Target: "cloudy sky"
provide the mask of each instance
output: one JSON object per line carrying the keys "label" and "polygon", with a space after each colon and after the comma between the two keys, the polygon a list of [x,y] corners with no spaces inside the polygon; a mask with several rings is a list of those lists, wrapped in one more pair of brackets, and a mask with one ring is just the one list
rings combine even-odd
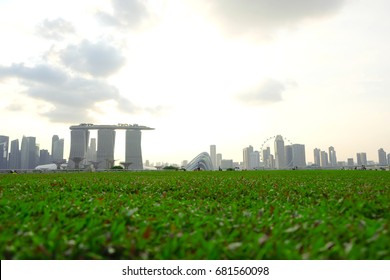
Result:
{"label": "cloudy sky", "polygon": [[[242,149],[250,145],[259,151],[265,140],[279,133],[293,143],[306,144],[307,161],[313,161],[313,148],[325,149],[334,145],[340,161],[356,156],[356,152],[367,152],[368,159],[377,161],[377,149],[382,148],[390,154],[390,16],[390,2],[386,0],[172,0],[90,0],[47,1],[0,0],[0,31],[1,41],[0,64],[0,134],[10,136],[10,140],[35,135],[41,148],[51,149],[51,135],[56,134],[65,139],[65,157],[69,155],[70,135],[69,125],[86,122],[97,124],[135,123],[156,128],[156,130],[143,132],[143,149],[144,161],[177,163],[191,159],[214,143],[225,159],[242,160]],[[116,159],[124,159],[124,133],[117,131]]]}

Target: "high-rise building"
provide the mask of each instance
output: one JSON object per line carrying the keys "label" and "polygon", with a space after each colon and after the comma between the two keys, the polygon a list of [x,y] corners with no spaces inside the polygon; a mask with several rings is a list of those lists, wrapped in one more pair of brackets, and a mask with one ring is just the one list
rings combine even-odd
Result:
{"label": "high-rise building", "polygon": [[252,169],[250,161],[251,154],[253,153],[253,148],[254,147],[250,146],[243,149],[243,168],[246,170],[250,170]]}
{"label": "high-rise building", "polygon": [[284,145],[284,141],[282,136],[281,135],[277,135],[274,142],[275,150],[275,165],[276,169],[284,169],[286,166],[285,156]]}
{"label": "high-rise building", "polygon": [[357,165],[359,166],[363,165],[366,166],[367,164],[367,158],[366,153],[357,153]]}
{"label": "high-rise building", "polygon": [[387,164],[390,165],[390,153],[388,154],[387,155]]}
{"label": "high-rise building", "polygon": [[321,151],[320,156],[320,166],[323,167],[327,167],[329,165],[328,160],[328,155],[325,151]]}
{"label": "high-rise building", "polygon": [[43,149],[41,151],[40,149],[39,156],[40,154],[39,159],[39,165],[43,165],[51,163],[51,157],[48,151],[49,150]]}
{"label": "high-rise building", "polygon": [[217,159],[217,168],[219,169],[221,167],[222,159],[222,155],[223,154],[219,153],[216,155]]}
{"label": "high-rise building", "polygon": [[284,147],[285,151],[285,155],[286,167],[288,168],[292,168],[294,167],[293,156],[293,150],[292,145],[287,145]]}
{"label": "high-rise building", "polygon": [[320,153],[321,153],[320,149],[316,148],[314,150],[314,164],[317,166],[321,166],[321,160]]}
{"label": "high-rise building", "polygon": [[[97,161],[99,162],[98,167],[100,169],[110,169],[114,164],[114,159],[115,137],[115,130],[113,129],[99,129],[98,131],[97,148]],[[141,160],[141,166],[142,164],[142,158]]]}
{"label": "high-rise building", "polygon": [[21,169],[33,169],[37,166],[39,158],[39,148],[37,149],[36,141],[36,137],[27,137],[23,136],[21,144]]}
{"label": "high-rise building", "polygon": [[329,152],[329,165],[334,167],[337,166],[337,161],[336,152],[333,146],[330,146],[328,150]]}
{"label": "high-rise building", "polygon": [[7,169],[8,167],[8,153],[9,137],[7,136],[0,136],[0,169]]}
{"label": "high-rise building", "polygon": [[19,147],[19,140],[17,139],[11,141],[11,147],[9,157],[9,169],[15,170],[16,169],[20,169],[21,167],[21,157]]}
{"label": "high-rise building", "polygon": [[270,159],[269,161],[271,153],[270,152],[270,147],[268,147],[262,151],[263,155],[262,160],[263,158],[263,166],[267,168],[271,167],[270,164]]}
{"label": "high-rise building", "polygon": [[250,155],[250,165],[251,169],[253,169],[258,170],[260,167],[260,155],[259,151],[253,151]]}
{"label": "high-rise building", "polygon": [[88,130],[78,129],[73,129],[75,130],[71,130],[71,137],[70,154],[68,164],[68,169],[72,169],[76,168],[77,169],[81,167],[80,165],[82,165],[86,163],[86,156],[87,148],[89,140],[89,132]]}
{"label": "high-rise building", "polygon": [[63,160],[64,158],[64,139],[58,139],[60,138],[56,135],[55,134],[52,138],[52,148],[51,153],[52,161],[55,162],[59,162]]}
{"label": "high-rise building", "polygon": [[216,145],[210,145],[210,155],[212,162],[214,170],[218,169],[217,168],[217,164],[216,151]]}
{"label": "high-rise building", "polygon": [[379,165],[383,166],[387,165],[386,153],[383,148],[380,148],[378,151],[378,161]]}
{"label": "high-rise building", "polygon": [[305,147],[305,145],[303,144],[293,144],[292,147],[292,153],[293,167],[298,167],[303,168],[301,167],[306,167]]}
{"label": "high-rise building", "polygon": [[126,137],[125,158],[125,162],[130,163],[129,169],[138,170],[142,170],[143,168],[142,152],[141,145],[141,131],[139,130],[132,130],[128,129],[130,130],[126,130]]}
{"label": "high-rise building", "polygon": [[[55,147],[54,149],[54,145],[58,140],[59,142],[59,136],[57,135],[53,135],[52,138],[51,153],[52,157],[53,156],[55,152],[54,151]],[[54,158],[53,159],[54,161]]]}
{"label": "high-rise building", "polygon": [[87,149],[87,162],[96,162],[97,160],[97,149],[96,138],[91,138],[90,140],[90,144]]}
{"label": "high-rise building", "polygon": [[352,158],[348,158],[347,161],[347,165],[350,167],[354,166],[354,159]]}

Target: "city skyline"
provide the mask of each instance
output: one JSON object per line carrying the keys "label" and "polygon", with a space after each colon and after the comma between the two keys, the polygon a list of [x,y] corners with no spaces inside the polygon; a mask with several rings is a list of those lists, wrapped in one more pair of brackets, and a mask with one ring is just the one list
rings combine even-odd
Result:
{"label": "city skyline", "polygon": [[[181,163],[164,161],[152,162],[148,159],[143,160],[141,142],[141,130],[154,130],[154,128],[143,126],[125,124],[111,125],[95,125],[86,123],[69,127],[72,138],[69,156],[64,155],[64,139],[59,139],[58,135],[52,135],[52,148],[50,153],[48,149],[42,148],[34,136],[23,136],[19,150],[19,139],[10,140],[8,136],[0,135],[0,169],[33,169],[37,166],[55,163],[59,166],[65,162],[70,169],[85,168],[91,164],[97,169],[108,169],[115,165],[122,165],[127,169],[139,170],[147,166],[175,165],[184,167],[190,161],[184,158]],[[280,134],[267,139],[262,145],[260,151],[254,149],[252,145],[242,148],[242,158],[228,158],[217,152],[217,145],[209,145],[209,152],[204,151],[193,158],[192,163],[199,155],[207,153],[209,155],[213,170],[235,168],[246,170],[261,169],[268,169],[323,168],[333,168],[337,169],[345,167],[380,166],[390,165],[390,154],[383,148],[377,149],[377,158],[368,158],[366,152],[357,152],[355,157],[337,160],[336,150],[332,145],[324,150],[317,148],[313,149],[313,162],[307,160],[307,155],[305,144],[290,143],[292,142]],[[116,129],[126,130],[126,147],[125,161],[116,159],[115,142]],[[97,130],[97,138],[90,137],[92,130]],[[271,142],[275,147],[271,150]]]}
{"label": "city skyline", "polygon": [[[143,161],[179,163],[183,160],[190,160],[214,143],[224,159],[242,160],[243,148],[250,146],[259,151],[264,140],[279,134],[287,137],[293,144],[300,143],[305,145],[307,162],[314,162],[313,149],[318,148],[329,155],[329,147],[334,147],[337,160],[344,161],[365,152],[368,160],[378,161],[378,148],[390,152],[390,131],[388,127],[390,96],[390,59],[388,55],[390,20],[387,12],[390,8],[390,2],[384,0],[364,1],[335,0],[327,1],[268,1],[262,0],[245,3],[241,1],[172,0],[128,1],[110,0],[57,2],[42,0],[32,2],[0,0],[0,34],[2,38],[2,51],[0,55],[0,118],[0,135],[9,136],[9,151],[12,140],[19,139],[19,149],[23,135],[35,137],[40,146],[52,153],[51,136],[57,135],[64,140],[64,158],[69,157],[71,136],[68,129],[70,125],[81,123],[142,123],[156,128],[154,132],[142,134]],[[115,159],[125,161],[125,131],[117,131],[115,138]],[[97,131],[91,133],[90,138],[97,138]]]}

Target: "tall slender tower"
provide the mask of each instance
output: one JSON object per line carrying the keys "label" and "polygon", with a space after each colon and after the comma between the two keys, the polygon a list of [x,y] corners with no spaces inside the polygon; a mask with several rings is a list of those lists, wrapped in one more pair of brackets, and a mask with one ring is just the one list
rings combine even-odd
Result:
{"label": "tall slender tower", "polygon": [[250,146],[243,149],[243,168],[246,170],[250,170],[252,169],[251,162],[251,156],[253,152],[253,148],[250,144]]}
{"label": "tall slender tower", "polygon": [[328,150],[329,150],[329,162],[330,166],[337,166],[337,161],[336,152],[333,146],[330,146]]}
{"label": "tall slender tower", "polygon": [[126,131],[126,138],[125,157],[125,161],[126,163],[130,163],[130,165],[128,169],[138,170],[142,170],[143,168],[142,152],[141,145],[141,131],[139,130],[133,130],[129,129],[127,130]]}
{"label": "tall slender tower", "polygon": [[20,163],[21,160],[20,155],[19,145],[19,141],[20,140],[16,139],[12,141],[11,142],[11,148],[9,156],[9,168],[13,170],[14,169],[19,169],[21,168]]}
{"label": "tall slender tower", "polygon": [[115,137],[115,130],[113,129],[99,129],[98,131],[97,156],[97,160],[99,163],[98,168],[101,169],[110,169],[114,164],[114,159]]}
{"label": "tall slender tower", "polygon": [[69,159],[68,168],[72,169],[76,168],[77,169],[81,167],[80,164],[81,164],[85,163],[88,141],[89,143],[89,130],[85,129],[78,129],[76,130],[71,130],[71,141],[70,154]]}
{"label": "tall slender tower", "polygon": [[216,170],[217,164],[216,149],[216,145],[210,145],[210,155],[212,162],[214,170]]}
{"label": "tall slender tower", "polygon": [[386,153],[383,148],[380,148],[378,151],[378,161],[379,165],[383,166],[387,165]]}
{"label": "tall slender tower", "polygon": [[21,146],[21,169],[33,169],[37,166],[39,157],[39,149],[37,150],[36,142],[36,138],[34,137],[27,137],[23,136]]}
{"label": "tall slender tower", "polygon": [[284,141],[282,136],[281,135],[277,135],[275,139],[274,146],[275,144],[275,165],[276,169],[284,169],[286,166],[285,160],[285,156]]}
{"label": "tall slender tower", "polygon": [[314,150],[314,163],[316,166],[320,166],[321,164],[321,160],[320,153],[321,153],[320,149],[316,148]]}
{"label": "tall slender tower", "polygon": [[8,167],[8,153],[9,137],[7,136],[0,136],[0,169],[7,169]]}

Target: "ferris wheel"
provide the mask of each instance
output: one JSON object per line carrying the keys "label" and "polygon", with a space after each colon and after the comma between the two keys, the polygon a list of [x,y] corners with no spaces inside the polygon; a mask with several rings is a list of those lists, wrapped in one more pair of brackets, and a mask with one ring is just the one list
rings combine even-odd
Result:
{"label": "ferris wheel", "polygon": [[[266,138],[262,143],[260,153],[260,161],[263,162],[265,161],[264,156],[264,150],[269,147],[273,146],[273,143],[274,143],[276,138],[279,135],[277,135]],[[284,143],[285,147],[286,145],[293,145],[293,142],[287,138],[282,136]],[[285,165],[290,166],[292,163],[292,158],[288,158],[290,159],[285,159],[289,161],[285,163],[287,164]],[[275,154],[275,153],[274,149],[270,150],[270,154]],[[272,145],[269,144],[271,144],[272,142]],[[269,165],[268,167],[270,167]]]}

